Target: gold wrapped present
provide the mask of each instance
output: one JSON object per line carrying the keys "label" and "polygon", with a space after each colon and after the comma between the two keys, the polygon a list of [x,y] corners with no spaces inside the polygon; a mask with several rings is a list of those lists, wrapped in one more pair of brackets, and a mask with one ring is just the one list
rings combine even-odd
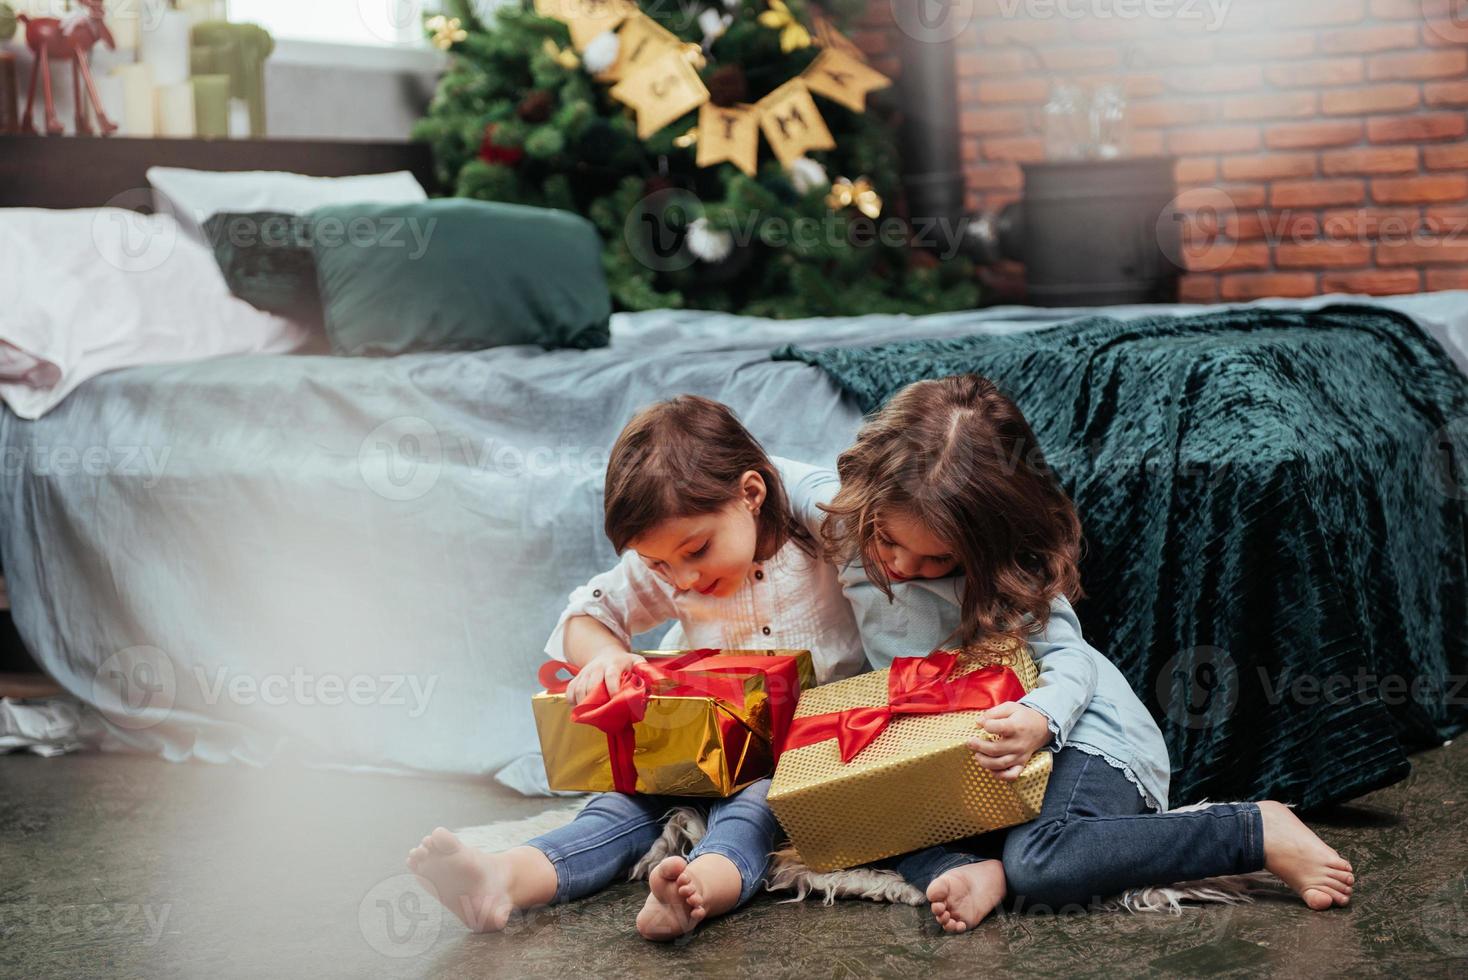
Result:
{"label": "gold wrapped present", "polygon": [[1052,763],[1050,752],[1036,752],[1015,781],[1005,781],[980,766],[965,743],[979,731],[978,715],[984,707],[1017,699],[1038,684],[1038,670],[1024,643],[995,642],[961,654],[941,650],[924,658],[899,658],[890,670],[876,671],[804,692],[768,796],[769,804],[806,864],[815,871],[840,869],[1033,820],[1040,812]]}
{"label": "gold wrapped present", "polygon": [[551,661],[542,668],[541,678],[546,690],[531,699],[551,789],[601,792],[612,791],[722,798],[771,773],[778,747],[793,717],[801,690],[815,684],[809,650],[643,651],[648,660],[624,674],[618,695],[607,696],[604,686],[573,709],[564,693],[567,682],[556,675],[569,666]]}

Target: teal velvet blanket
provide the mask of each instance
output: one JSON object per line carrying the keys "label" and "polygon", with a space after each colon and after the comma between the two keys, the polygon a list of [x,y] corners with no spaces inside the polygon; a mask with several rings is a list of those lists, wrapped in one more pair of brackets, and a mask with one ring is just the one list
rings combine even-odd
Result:
{"label": "teal velvet blanket", "polygon": [[775,358],[819,365],[870,412],[907,383],[966,371],[991,377],[1021,406],[1081,517],[1086,538],[1081,580],[1090,597],[1077,606],[1089,639],[1123,670],[1162,728],[1171,752],[1173,805],[1196,801],[1274,798],[1312,807],[1350,798],[1406,777],[1409,751],[1438,744],[1468,724],[1468,382],[1437,344],[1406,317],[1372,307],[1334,306],[1317,312],[1251,309],[1127,321],[1096,317],[1018,336],[909,341],[874,347],[775,351]]}

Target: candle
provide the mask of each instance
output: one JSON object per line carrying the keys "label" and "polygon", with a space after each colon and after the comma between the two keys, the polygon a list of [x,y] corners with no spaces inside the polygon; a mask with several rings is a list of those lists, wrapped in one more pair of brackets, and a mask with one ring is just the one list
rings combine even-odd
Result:
{"label": "candle", "polygon": [[167,137],[191,137],[195,135],[194,89],[190,82],[155,87],[157,110],[157,135]]}
{"label": "candle", "polygon": [[137,48],[139,42],[140,8],[138,0],[107,0],[105,7],[105,22],[118,50],[129,51]]}
{"label": "candle", "polygon": [[203,138],[226,138],[229,134],[229,76],[220,74],[208,75],[199,75],[192,78],[193,96],[197,136]]}
{"label": "candle", "polygon": [[189,76],[190,60],[190,35],[192,24],[187,13],[174,10],[150,10],[148,18],[141,24],[140,41],[140,60],[151,67],[155,86],[170,86],[185,82]]}
{"label": "candle", "polygon": [[123,111],[118,119],[120,136],[153,137],[156,131],[156,119],[153,82],[150,66],[143,64],[126,64],[113,68],[112,75],[121,83]]}

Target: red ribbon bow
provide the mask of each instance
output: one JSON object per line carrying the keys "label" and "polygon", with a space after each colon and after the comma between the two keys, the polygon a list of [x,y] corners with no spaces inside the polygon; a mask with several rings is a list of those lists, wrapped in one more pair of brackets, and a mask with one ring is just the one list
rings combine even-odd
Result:
{"label": "red ribbon bow", "polygon": [[832,738],[837,739],[843,763],[848,763],[875,740],[897,716],[936,714],[984,709],[1023,697],[1026,692],[1016,674],[1004,665],[989,665],[957,678],[950,677],[958,662],[958,655],[948,651],[937,651],[925,657],[894,658],[888,677],[888,702],[885,706],[863,707],[794,719],[784,743],[784,749],[795,749]]}
{"label": "red ribbon bow", "polygon": [[[724,656],[711,649],[700,649],[667,660],[636,662],[623,673],[617,694],[608,694],[604,685],[599,685],[571,710],[571,721],[595,726],[606,734],[615,790],[619,792],[635,793],[637,776],[633,759],[635,744],[633,726],[644,718],[649,699],[654,695],[710,698],[732,705],[745,705],[745,679],[752,673],[764,673],[770,706],[772,749],[778,758],[794,713],[800,686],[794,657]],[[580,671],[573,664],[549,660],[539,668],[538,678],[548,693],[563,693],[571,681],[557,676],[564,669],[573,677]]]}

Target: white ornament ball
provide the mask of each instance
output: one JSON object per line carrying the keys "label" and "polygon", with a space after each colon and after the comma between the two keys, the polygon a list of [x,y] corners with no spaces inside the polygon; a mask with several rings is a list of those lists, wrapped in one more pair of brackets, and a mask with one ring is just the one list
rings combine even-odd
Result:
{"label": "white ornament ball", "polygon": [[716,263],[724,260],[732,253],[734,245],[733,236],[727,231],[712,228],[706,217],[698,217],[691,222],[688,228],[686,241],[690,251],[699,259],[707,263]]}
{"label": "white ornament ball", "polygon": [[807,157],[803,156],[793,160],[788,168],[791,182],[797,193],[804,195],[815,189],[828,186],[830,182],[825,168],[818,162]]}
{"label": "white ornament ball", "polygon": [[605,31],[594,38],[586,47],[582,53],[582,62],[587,71],[593,74],[598,74],[610,68],[616,63],[620,49],[620,41],[618,35],[611,31]]}

